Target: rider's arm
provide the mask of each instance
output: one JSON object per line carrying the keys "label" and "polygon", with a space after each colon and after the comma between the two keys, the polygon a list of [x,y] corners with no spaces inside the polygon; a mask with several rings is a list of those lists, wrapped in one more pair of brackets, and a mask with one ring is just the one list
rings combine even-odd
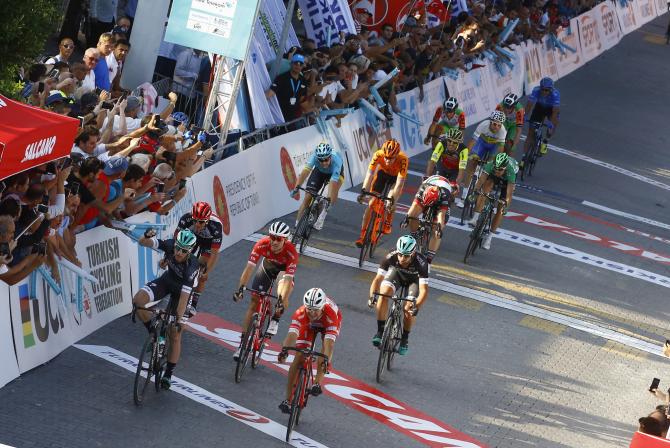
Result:
{"label": "rider's arm", "polygon": [[525,107],[525,115],[529,115],[531,112],[535,104],[535,101],[534,101],[529,98]]}
{"label": "rider's arm", "polygon": [[378,163],[379,157],[382,157],[377,150],[373,155],[373,156],[368,167],[364,181],[362,187],[363,190],[369,191],[371,187],[372,180],[374,176]]}
{"label": "rider's arm", "polygon": [[427,280],[427,278],[425,282],[422,282],[423,278],[419,278],[419,292],[416,303],[417,308],[421,308],[425,300],[427,299],[428,295],[428,289],[429,291]]}
{"label": "rider's arm", "polygon": [[155,248],[154,249],[159,247],[159,241],[155,236],[151,238],[148,238],[142,235],[138,240],[139,244],[145,247]]}
{"label": "rider's arm", "polygon": [[553,128],[551,131],[552,135],[555,132],[557,127],[559,123],[559,120],[560,106],[557,105],[553,107],[552,114],[550,120],[553,126]]}
{"label": "rider's arm", "polygon": [[459,169],[456,181],[460,188],[462,188],[463,181],[465,176],[467,165],[470,150],[467,146],[460,151],[459,156]]}
{"label": "rider's arm", "polygon": [[434,173],[436,163],[438,162],[444,150],[444,146],[442,142],[438,142],[435,147],[429,160],[426,169],[425,176],[429,177]]}
{"label": "rider's arm", "polygon": [[465,131],[466,127],[466,117],[464,112],[462,112],[459,114],[458,123],[459,128],[461,131]]}
{"label": "rider's arm", "polygon": [[397,176],[396,182],[393,188],[391,195],[393,197],[394,203],[397,203],[403,190],[405,181],[408,173],[408,158],[401,153],[398,157],[402,157],[399,161],[400,165],[400,169]]}
{"label": "rider's arm", "polygon": [[516,185],[512,182],[513,183],[508,182],[507,186],[506,195],[506,206],[509,207],[511,203],[515,186]]}
{"label": "rider's arm", "polygon": [[488,173],[482,170],[481,174],[475,186],[475,191],[479,191],[482,187],[488,178]]}
{"label": "rider's arm", "polygon": [[302,185],[305,181],[312,170],[312,168],[308,166],[305,166],[302,171],[299,175],[295,186],[293,187],[296,188]]}
{"label": "rider's arm", "polygon": [[369,296],[372,297],[374,294],[379,292],[379,290],[382,280],[383,280],[385,275],[385,271],[384,270],[384,274],[380,274],[381,269],[379,269],[377,274],[374,278],[370,286]]}
{"label": "rider's arm", "polygon": [[282,347],[295,347],[298,334],[293,332],[289,329],[289,331],[286,336],[283,342],[282,343]]}
{"label": "rider's arm", "polygon": [[440,228],[443,228],[446,224],[447,209],[440,209],[437,215],[437,223],[439,224]]}

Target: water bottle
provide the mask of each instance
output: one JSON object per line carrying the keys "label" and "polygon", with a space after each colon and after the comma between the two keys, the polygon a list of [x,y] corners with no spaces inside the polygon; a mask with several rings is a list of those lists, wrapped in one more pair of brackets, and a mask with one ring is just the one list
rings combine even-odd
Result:
{"label": "water bottle", "polygon": [[161,335],[158,338],[158,355],[159,357],[163,357],[165,354],[165,345],[166,347],[165,337]]}

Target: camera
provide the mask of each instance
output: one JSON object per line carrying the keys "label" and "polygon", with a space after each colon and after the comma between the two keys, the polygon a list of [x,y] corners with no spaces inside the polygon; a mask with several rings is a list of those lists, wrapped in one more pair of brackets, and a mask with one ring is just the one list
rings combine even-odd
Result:
{"label": "camera", "polygon": [[49,209],[47,205],[43,204],[38,204],[37,207],[37,211],[40,213],[47,213]]}
{"label": "camera", "polygon": [[159,193],[163,193],[164,191],[165,185],[164,183],[160,183],[156,185],[156,192]]}
{"label": "camera", "polygon": [[71,195],[77,195],[79,191],[80,184],[77,182],[73,182],[68,184],[68,188],[70,196]]}
{"label": "camera", "polygon": [[54,79],[58,79],[59,77],[60,71],[57,69],[52,69],[47,75],[48,78]]}
{"label": "camera", "polygon": [[158,136],[161,136],[165,134],[168,130],[168,125],[161,119],[160,115],[155,115],[154,120],[154,126],[159,129],[158,134]]}
{"label": "camera", "polygon": [[9,256],[10,254],[9,242],[3,242],[1,243],[0,244],[0,256],[5,257]]}
{"label": "camera", "polygon": [[185,188],[187,183],[187,179],[185,178],[183,179],[181,179],[179,183],[179,189],[181,189]]}
{"label": "camera", "polygon": [[106,101],[101,104],[101,108],[107,110],[112,110],[114,106],[114,104]]}
{"label": "camera", "polygon": [[32,253],[42,256],[46,255],[47,249],[47,244],[45,241],[41,241],[37,243],[35,243],[32,247]]}

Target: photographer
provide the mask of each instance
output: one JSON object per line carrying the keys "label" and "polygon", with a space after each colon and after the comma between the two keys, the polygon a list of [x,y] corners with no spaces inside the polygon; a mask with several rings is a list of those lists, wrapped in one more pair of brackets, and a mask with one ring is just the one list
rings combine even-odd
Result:
{"label": "photographer", "polygon": [[40,255],[46,255],[46,247],[43,240],[49,228],[50,222],[46,214],[49,207],[44,204],[46,191],[43,185],[38,183],[30,185],[25,195],[20,217],[16,224],[16,231],[21,235],[17,240],[17,247],[12,252],[13,259],[10,263],[11,266],[15,266],[32,253],[37,253]]}
{"label": "photographer", "polygon": [[14,239],[15,225],[13,220],[10,216],[0,215],[0,280],[10,285],[14,285],[20,281],[41,264],[45,261],[44,255],[32,254],[25,257],[20,261],[10,266],[13,261],[13,253],[17,245]]}

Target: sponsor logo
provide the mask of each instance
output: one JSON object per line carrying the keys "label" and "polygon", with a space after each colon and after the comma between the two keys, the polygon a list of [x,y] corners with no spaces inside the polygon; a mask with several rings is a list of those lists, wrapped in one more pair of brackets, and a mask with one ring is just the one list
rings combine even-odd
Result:
{"label": "sponsor logo", "polygon": [[581,21],[580,28],[580,35],[585,46],[587,47],[596,48],[591,51],[599,51],[601,48],[600,37],[597,29],[597,25],[590,15],[583,15],[580,20]]}
{"label": "sponsor logo", "polygon": [[600,8],[602,25],[606,35],[618,35],[618,25],[616,21],[616,17],[614,11],[606,4],[602,4]]}
{"label": "sponsor logo", "polygon": [[1,99],[0,100],[0,108],[6,107],[7,104]]}
{"label": "sponsor logo", "polygon": [[228,207],[225,195],[222,184],[218,176],[214,176],[213,183],[213,194],[217,215],[220,219],[222,224],[223,231],[225,235],[230,235],[230,220]]}
{"label": "sponsor logo", "polygon": [[24,157],[21,161],[21,163],[37,159],[43,156],[48,155],[52,153],[56,143],[56,136],[52,136],[30,144],[26,147]]}
{"label": "sponsor logo", "polygon": [[[19,285],[20,312],[21,316],[23,335],[23,344],[25,349],[36,346],[35,335],[40,342],[46,342],[51,334],[57,335],[64,327],[64,322],[57,302],[53,304],[51,302],[51,290],[49,285],[40,277],[40,281],[36,282],[38,287],[41,287],[41,299],[31,299],[28,284],[23,284]],[[39,291],[35,291],[36,296]]]}
{"label": "sponsor logo", "polygon": [[[280,152],[280,163],[283,176],[284,180],[288,190],[291,191],[297,183],[297,178],[295,170],[290,155],[285,147],[281,147]],[[300,197],[300,192],[294,199],[299,201]]]}
{"label": "sponsor logo", "polygon": [[364,10],[370,13],[373,16],[364,25],[372,27],[375,27],[382,24],[386,18],[388,14],[389,5],[387,0],[349,0],[349,4],[353,12],[356,19],[358,18],[357,12]]}
{"label": "sponsor logo", "polygon": [[[403,148],[412,148],[422,145],[421,133],[419,125],[413,122],[411,122],[405,119],[399,119],[400,121],[401,135]],[[418,121],[416,102],[415,95],[408,95],[403,98],[398,100],[398,105],[402,112]]]}

